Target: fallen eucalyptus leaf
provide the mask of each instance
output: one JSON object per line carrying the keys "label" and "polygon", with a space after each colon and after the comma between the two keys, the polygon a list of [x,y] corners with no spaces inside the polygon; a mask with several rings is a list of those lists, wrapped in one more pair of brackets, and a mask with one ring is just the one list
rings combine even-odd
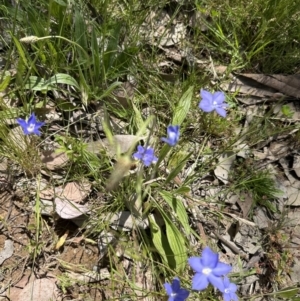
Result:
{"label": "fallen eucalyptus leaf", "polygon": [[134,144],[143,139],[144,139],[144,137],[140,137],[133,135],[117,135],[113,136],[113,141],[111,144],[107,138],[105,138],[100,140],[89,142],[87,146],[87,150],[95,154],[99,154],[101,150],[105,149],[110,157],[114,157],[117,152],[118,147],[120,152],[121,153],[126,153],[132,146]]}
{"label": "fallen eucalyptus leaf", "polygon": [[42,163],[44,163],[49,170],[53,170],[63,168],[61,167],[65,166],[68,161],[68,159],[67,155],[63,152],[58,153],[54,151],[43,151],[41,158]]}
{"label": "fallen eucalyptus leaf", "polygon": [[89,212],[90,211],[89,207],[85,204],[86,205],[75,204],[77,203],[67,200],[56,197],[54,201],[55,201],[55,209],[57,213],[61,218],[66,219],[71,219],[76,218]]}
{"label": "fallen eucalyptus leaf", "polygon": [[14,249],[13,241],[11,240],[5,240],[4,247],[2,251],[0,253],[0,265],[7,259],[11,257],[13,255]]}
{"label": "fallen eucalyptus leaf", "polygon": [[223,154],[219,160],[220,162],[216,168],[215,168],[214,172],[217,178],[223,182],[225,184],[229,183],[228,182],[228,175],[232,165],[236,158],[236,156],[237,155],[228,153],[229,154]]}
{"label": "fallen eucalyptus leaf", "polygon": [[60,196],[65,198],[70,201],[72,201],[76,203],[80,203],[82,201],[87,197],[90,192],[91,188],[91,184],[87,181],[81,181],[81,183],[77,182],[71,182],[67,183],[62,192]]}

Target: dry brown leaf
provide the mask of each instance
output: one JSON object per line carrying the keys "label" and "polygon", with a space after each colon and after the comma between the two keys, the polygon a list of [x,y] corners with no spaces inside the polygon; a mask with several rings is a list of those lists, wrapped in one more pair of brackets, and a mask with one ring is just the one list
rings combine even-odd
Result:
{"label": "dry brown leaf", "polygon": [[229,183],[228,182],[228,175],[232,165],[236,158],[236,155],[234,154],[228,153],[227,155],[226,153],[222,155],[219,160],[220,162],[216,168],[215,168],[214,172],[217,178],[223,182],[225,184]]}
{"label": "dry brown leaf", "polygon": [[40,195],[39,195],[41,199],[50,200],[54,198],[55,194],[55,189],[54,187],[50,187],[45,189],[44,189],[40,191]]}
{"label": "dry brown leaf", "polygon": [[112,94],[114,96],[109,98],[112,102],[116,102],[125,108],[131,107],[130,106],[130,104],[133,97],[134,97],[135,85],[128,81],[123,83],[120,86],[114,90]]}
{"label": "dry brown leaf", "polygon": [[99,154],[101,149],[106,149],[109,156],[113,157],[117,154],[116,153],[118,147],[120,151],[120,153],[125,153],[129,150],[132,145],[145,138],[143,137],[138,137],[134,135],[117,135],[113,136],[113,143],[111,144],[107,138],[106,138],[96,141],[89,142],[87,146],[88,151],[93,152],[91,153]]}
{"label": "dry brown leaf", "polygon": [[41,157],[42,164],[43,162],[49,170],[53,170],[63,168],[61,167],[65,166],[68,161],[68,159],[67,155],[63,152],[58,153],[55,151],[43,151]]}
{"label": "dry brown leaf", "polygon": [[69,230],[66,230],[65,234],[59,238],[58,242],[56,243],[55,250],[58,250],[59,249],[64,245],[69,233]]}
{"label": "dry brown leaf", "polygon": [[59,291],[57,288],[56,283],[55,285],[56,279],[54,278],[44,278],[42,279],[37,279],[33,281],[28,283],[22,290],[18,289],[14,290],[14,288],[13,287],[10,291],[10,296],[9,296],[11,301],[33,301],[31,300],[45,301],[58,300],[59,295]]}
{"label": "dry brown leaf", "polygon": [[67,183],[65,187],[63,189],[61,194],[60,195],[68,200],[72,201],[76,203],[80,203],[82,201],[87,197],[91,190],[91,184],[87,181],[81,181],[80,183],[78,182],[73,182]]}
{"label": "dry brown leaf", "polygon": [[81,273],[81,274],[70,271],[68,272],[67,273],[68,276],[76,281],[76,283],[81,282],[86,283],[97,282],[100,280],[108,279],[110,278],[110,274],[107,268],[103,268],[99,272],[89,271],[91,272]]}
{"label": "dry brown leaf", "polygon": [[300,156],[298,155],[294,155],[293,162],[293,169],[298,177],[300,177]]}
{"label": "dry brown leaf", "polygon": [[[291,96],[296,98],[300,98],[300,90],[299,88],[294,88],[294,87],[290,85],[289,81],[287,79],[283,81],[284,76],[283,75],[279,76],[272,76],[261,74],[242,74],[242,76],[253,79],[254,80],[266,86],[276,90],[286,95]],[[298,87],[300,86],[300,80],[298,80]],[[294,77],[294,81],[297,81],[296,77],[295,79]],[[293,82],[293,86],[297,84]]]}
{"label": "dry brown leaf", "polygon": [[0,254],[0,264],[1,266],[4,261],[12,256],[14,251],[14,245],[12,240],[5,240],[4,247],[1,251]]}
{"label": "dry brown leaf", "polygon": [[87,213],[91,210],[89,208],[86,204],[84,205],[77,204],[74,202],[70,201],[59,198],[55,198],[55,209],[57,213],[61,218],[66,219],[72,219],[78,217]]}
{"label": "dry brown leaf", "polygon": [[243,213],[243,218],[246,218],[248,215],[252,207],[253,203],[253,199],[251,195],[246,193],[242,193],[237,201],[237,202],[241,209]]}

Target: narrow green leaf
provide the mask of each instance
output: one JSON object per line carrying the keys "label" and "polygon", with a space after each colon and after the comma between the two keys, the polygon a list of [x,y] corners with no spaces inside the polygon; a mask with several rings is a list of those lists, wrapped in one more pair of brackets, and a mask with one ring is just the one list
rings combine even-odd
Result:
{"label": "narrow green leaf", "polygon": [[165,185],[166,184],[173,180],[181,171],[184,167],[187,161],[191,155],[191,153],[190,153],[172,170],[165,181]]}
{"label": "narrow green leaf", "polygon": [[25,64],[28,69],[29,67],[29,65],[25,54],[22,46],[17,38],[13,36],[13,39],[18,51],[18,53],[22,59],[23,63]]}
{"label": "narrow green leaf", "polygon": [[11,78],[12,77],[8,74],[4,76],[4,80],[0,83],[0,92],[4,91],[6,89],[10,82]]}
{"label": "narrow green leaf", "polygon": [[189,225],[188,216],[185,208],[182,202],[179,198],[177,198],[169,192],[167,191],[161,191],[160,194],[163,198],[168,204],[176,215],[176,216],[183,227],[185,231],[185,235],[189,235],[191,230]]}
{"label": "narrow green leaf", "polygon": [[181,125],[188,113],[191,105],[192,95],[193,97],[193,91],[194,87],[192,85],[183,95],[179,101],[174,111],[174,116],[172,121],[172,125]]}
{"label": "narrow green leaf", "polygon": [[293,297],[298,293],[299,289],[294,287],[288,287],[274,293],[271,294],[274,295],[275,295],[280,297],[289,299]]}
{"label": "narrow green leaf", "polygon": [[98,39],[99,33],[97,33],[95,27],[92,28],[91,43],[91,47],[93,63],[94,78],[98,80],[101,76],[101,59],[100,48],[98,44]]}

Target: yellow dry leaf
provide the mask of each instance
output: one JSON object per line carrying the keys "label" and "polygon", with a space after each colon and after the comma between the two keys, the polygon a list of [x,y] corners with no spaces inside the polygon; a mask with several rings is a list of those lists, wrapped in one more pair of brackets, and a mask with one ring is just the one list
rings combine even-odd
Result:
{"label": "yellow dry leaf", "polygon": [[56,250],[60,249],[64,244],[68,236],[69,232],[69,230],[67,230],[63,236],[61,236],[56,244],[55,249]]}

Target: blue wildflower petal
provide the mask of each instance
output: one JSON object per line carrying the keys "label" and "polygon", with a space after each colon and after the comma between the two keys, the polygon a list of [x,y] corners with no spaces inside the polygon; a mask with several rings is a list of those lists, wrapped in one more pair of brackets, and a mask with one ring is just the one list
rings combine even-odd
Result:
{"label": "blue wildflower petal", "polygon": [[199,104],[199,108],[205,112],[211,112],[215,109],[214,108],[211,101],[207,99],[202,99]]}
{"label": "blue wildflower petal", "polygon": [[36,118],[34,113],[32,113],[27,122],[27,124],[37,123],[36,122]]}
{"label": "blue wildflower petal", "polygon": [[201,88],[200,94],[202,99],[207,99],[211,104],[213,101],[213,94],[206,90],[202,89]]}
{"label": "blue wildflower petal", "polygon": [[137,149],[138,151],[132,155],[134,159],[143,161],[143,162],[145,166],[149,166],[152,162],[153,163],[157,162],[158,158],[154,155],[154,149],[149,147],[146,150],[143,146],[139,145],[138,145]]}
{"label": "blue wildflower petal", "polygon": [[225,118],[227,113],[225,109],[223,108],[217,107],[216,110],[217,113],[221,116]]}
{"label": "blue wildflower petal", "polygon": [[216,288],[220,290],[221,292],[224,291],[224,283],[222,278],[216,276],[212,273],[208,275],[207,278],[209,282],[210,283]]}
{"label": "blue wildflower petal", "polygon": [[165,283],[164,286],[169,297],[168,301],[184,301],[189,295],[189,291],[183,288],[180,288],[180,280],[176,277],[175,276],[171,285],[169,283]]}
{"label": "blue wildflower petal", "polygon": [[204,267],[207,267],[213,269],[217,266],[218,262],[219,256],[218,254],[213,252],[209,247],[205,247],[202,252],[202,257],[201,261]]}
{"label": "blue wildflower petal", "polygon": [[138,150],[137,152],[133,154],[133,158],[137,160],[142,160],[142,159],[144,155],[144,148],[140,145],[138,145],[137,150]]}
{"label": "blue wildflower petal", "polygon": [[188,259],[188,262],[189,264],[195,272],[200,273],[202,273],[203,268],[204,268],[202,264],[201,258],[199,257],[192,257]]}
{"label": "blue wildflower petal", "polygon": [[235,293],[237,289],[237,287],[234,283],[230,283],[230,279],[229,281],[228,277],[225,277],[223,281],[224,287],[221,291],[223,293],[223,297],[224,301],[238,301],[238,297]]}
{"label": "blue wildflower petal", "polygon": [[213,270],[213,274],[218,277],[223,276],[229,273],[232,269],[233,268],[229,265],[225,263],[220,262],[219,261]]}
{"label": "blue wildflower petal", "polygon": [[173,292],[171,285],[172,284],[166,283],[164,285],[167,295],[170,296]]}
{"label": "blue wildflower petal", "polygon": [[24,119],[18,118],[17,121],[22,128],[23,130],[25,135],[28,134],[29,134],[27,130],[27,123]]}
{"label": "blue wildflower petal", "polygon": [[180,290],[175,297],[174,301],[183,301],[188,298],[188,297],[190,293],[188,290],[181,288]]}
{"label": "blue wildflower petal", "polygon": [[232,283],[230,283],[229,286],[228,285],[230,291],[235,293],[237,291],[237,287],[236,284]]}
{"label": "blue wildflower petal", "polygon": [[228,277],[224,277],[223,282],[224,280],[224,288],[225,288],[229,287],[230,283],[230,281]]}
{"label": "blue wildflower petal", "polygon": [[167,138],[162,138],[161,140],[165,142],[171,146],[175,146],[177,143],[179,139],[180,134],[179,129],[179,125],[175,125],[175,126],[170,125],[167,129]]}
{"label": "blue wildflower petal", "polygon": [[196,273],[192,279],[192,289],[194,290],[198,290],[200,291],[206,289],[209,283],[207,276],[201,273]]}
{"label": "blue wildflower petal", "polygon": [[215,92],[213,95],[213,101],[217,103],[218,104],[223,104],[223,103],[225,100],[225,94],[222,92]]}
{"label": "blue wildflower petal", "polygon": [[173,292],[178,292],[180,289],[180,282],[178,278],[176,276],[173,280],[173,281],[171,285]]}
{"label": "blue wildflower petal", "polygon": [[228,294],[224,293],[223,296],[224,301],[231,301],[231,298],[230,294]]}

